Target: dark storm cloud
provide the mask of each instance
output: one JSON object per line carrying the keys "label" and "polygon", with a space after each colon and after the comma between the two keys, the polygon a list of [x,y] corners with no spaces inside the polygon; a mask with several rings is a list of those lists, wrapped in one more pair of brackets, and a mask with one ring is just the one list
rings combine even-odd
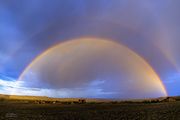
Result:
{"label": "dark storm cloud", "polygon": [[[33,59],[51,46],[63,41],[84,36],[90,36],[102,38],[112,39],[125,45],[132,49],[142,56],[152,65],[163,80],[166,80],[171,75],[177,74],[172,63],[166,58],[163,52],[165,49],[170,53],[175,60],[180,67],[179,61],[180,57],[178,53],[180,49],[179,44],[179,23],[180,19],[179,10],[179,0],[169,1],[171,0],[139,0],[135,1],[131,0],[115,0],[111,1],[107,0],[99,0],[95,1],[91,0],[33,0],[18,0],[14,1],[8,0],[0,0],[0,73],[9,75],[17,78],[21,73]],[[179,91],[179,87],[172,88],[173,84],[166,86],[173,95],[177,91]],[[160,46],[164,49],[162,51],[156,46]],[[165,48],[169,45],[168,49]]]}

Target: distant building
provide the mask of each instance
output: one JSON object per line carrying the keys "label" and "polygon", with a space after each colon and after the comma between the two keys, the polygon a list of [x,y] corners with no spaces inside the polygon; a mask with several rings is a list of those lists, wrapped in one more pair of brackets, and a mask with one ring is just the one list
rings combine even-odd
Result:
{"label": "distant building", "polygon": [[85,99],[80,99],[78,100],[79,104],[83,104],[87,102],[86,101]]}

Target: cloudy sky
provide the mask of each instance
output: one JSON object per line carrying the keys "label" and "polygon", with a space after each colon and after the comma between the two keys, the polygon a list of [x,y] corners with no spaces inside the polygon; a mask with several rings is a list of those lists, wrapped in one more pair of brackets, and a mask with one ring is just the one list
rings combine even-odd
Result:
{"label": "cloudy sky", "polygon": [[[53,46],[68,42],[69,40],[85,38],[95,38],[108,40],[126,47],[131,50],[135,54],[141,57],[136,60],[132,56],[132,64],[140,65],[140,69],[144,69],[147,67],[140,64],[139,60],[143,59],[153,70],[164,86],[169,96],[170,95],[180,95],[180,53],[179,55],[180,47],[179,33],[180,29],[180,0],[124,0],[66,0],[15,0],[0,0],[0,93],[5,94],[15,94],[42,95],[46,94],[50,96],[59,97],[99,97],[117,97],[121,98],[148,97],[145,93],[141,93],[139,89],[133,95],[128,93],[129,89],[118,89],[118,96],[116,93],[117,91],[113,89],[118,80],[122,82],[120,86],[116,86],[115,88],[123,87],[123,82],[131,79],[128,77],[130,67],[128,65],[128,70],[126,71],[121,67],[116,69],[116,64],[125,64],[121,62],[114,64],[112,61],[113,57],[109,54],[115,54],[115,58],[122,57],[126,57],[128,52],[122,52],[116,53],[119,49],[116,51],[112,46],[106,47],[98,46],[94,48],[89,48],[87,53],[83,52],[81,55],[86,54],[88,60],[84,59],[78,63],[79,59],[80,59],[76,53],[67,54],[62,54],[61,47],[56,51],[56,55],[61,55],[69,58],[67,59],[75,59],[76,63],[80,64],[80,68],[76,66],[71,68],[69,73],[66,73],[70,70],[65,71],[64,74],[60,72],[60,78],[57,73],[52,72],[52,70],[61,65],[70,64],[69,61],[64,63],[55,61],[56,64],[49,65],[48,63],[51,59],[47,58],[40,64],[38,64],[39,68],[34,65],[28,70],[26,70],[31,62],[38,56],[42,54]],[[146,77],[139,78],[140,73],[136,74],[135,81],[138,81],[139,79],[146,78],[143,82],[148,83],[148,77],[151,78],[151,74],[147,74]],[[73,48],[66,47],[67,50],[71,50],[78,49],[77,52],[82,51],[73,44]],[[133,86],[137,88],[138,84],[125,82],[126,86]],[[88,84],[85,89],[80,85],[78,83],[82,83],[82,80],[87,81],[83,84]],[[107,81],[112,78],[112,86],[107,86],[106,81]],[[82,71],[87,76],[76,74],[76,70]],[[28,72],[24,74],[23,80],[18,80],[24,71]],[[104,52],[100,52],[101,48],[107,48]],[[66,78],[71,80],[67,82],[58,82],[61,81],[65,81]],[[49,70],[42,70],[44,65]],[[94,54],[93,50],[98,50],[97,54]],[[53,58],[56,59],[61,60],[60,56]],[[72,77],[64,77],[65,73]],[[160,95],[153,94],[149,96],[152,97]],[[96,71],[98,65],[102,68]],[[34,79],[34,74],[41,74],[37,76]],[[33,85],[29,85],[29,81],[32,81]],[[75,82],[78,84],[74,89]],[[117,76],[123,74],[120,78]],[[74,96],[74,90],[77,95]],[[108,55],[104,55],[104,53],[108,53]],[[67,58],[63,58],[65,62]],[[89,74],[94,71],[96,73]],[[95,93],[92,95],[88,95],[91,93]],[[104,75],[107,71],[108,74]],[[30,74],[32,71],[33,75]]]}

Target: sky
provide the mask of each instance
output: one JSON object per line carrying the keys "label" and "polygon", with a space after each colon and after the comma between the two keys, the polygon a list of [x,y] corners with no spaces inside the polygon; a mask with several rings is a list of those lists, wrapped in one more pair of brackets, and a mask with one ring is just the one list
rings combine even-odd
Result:
{"label": "sky", "polygon": [[[157,97],[164,94],[153,94],[159,92],[158,90],[152,94],[148,93],[153,91],[146,91],[145,88],[140,89],[136,87],[149,83],[148,78],[154,77],[161,80],[166,90],[167,94],[171,96],[180,95],[180,53],[179,55],[180,47],[179,33],[180,29],[180,16],[179,12],[180,6],[180,1],[178,0],[116,0],[109,1],[109,0],[47,0],[15,0],[0,0],[0,94],[7,94],[43,95],[55,97],[95,97],[110,98],[114,97],[121,98],[132,98]],[[118,54],[116,50],[110,42],[108,47],[102,47],[94,44],[86,51],[87,43],[85,48],[77,47],[81,43],[72,45],[64,48],[60,46],[55,53],[55,57],[51,57],[52,52],[46,59],[41,55],[53,46],[64,44],[65,46],[68,41],[75,40],[84,38],[91,38],[100,41],[103,39],[110,41],[121,46],[125,46],[133,52],[134,56],[138,55],[140,58],[132,57],[132,64],[121,62],[111,62],[115,59],[123,61],[121,57],[125,58],[129,56],[128,52],[122,49]],[[68,69],[64,72],[56,68],[58,66],[59,68],[71,63],[68,59],[75,59],[74,67]],[[133,86],[135,91],[132,95],[129,89],[123,88],[124,83],[127,86]],[[27,67],[40,55],[42,56],[37,61],[41,63]],[[122,66],[118,68],[116,67],[122,64],[128,64],[127,71]],[[70,54],[65,54],[61,49],[72,50]],[[130,79],[129,75],[137,83],[127,83]],[[79,85],[84,80],[87,85],[85,88]],[[136,63],[139,67],[135,67],[140,72],[136,72],[132,66]],[[146,69],[152,69],[153,73],[150,74]],[[106,48],[109,50],[102,51],[98,48]],[[29,73],[38,74],[35,78]],[[83,54],[88,58],[77,56]],[[152,89],[155,84],[148,86]],[[61,55],[65,56],[61,62]],[[141,74],[143,68],[146,73]],[[144,65],[140,61],[144,62],[149,65]],[[73,88],[74,84],[77,83],[77,87]],[[96,71],[98,65],[101,68]],[[122,88],[115,91],[114,88]],[[115,85],[120,81],[119,86]],[[78,52],[73,52],[75,48]],[[61,71],[59,73],[55,72],[57,70]],[[110,83],[105,83],[110,79]],[[139,80],[143,83],[138,84]],[[51,62],[55,59],[58,61]],[[78,70],[83,72],[77,73]],[[111,85],[108,88],[107,84]],[[116,55],[111,56],[112,53]],[[89,73],[94,72],[93,75]],[[69,77],[62,77],[64,76],[71,76]],[[93,46],[96,46],[93,50]],[[118,94],[112,94],[118,92]]]}

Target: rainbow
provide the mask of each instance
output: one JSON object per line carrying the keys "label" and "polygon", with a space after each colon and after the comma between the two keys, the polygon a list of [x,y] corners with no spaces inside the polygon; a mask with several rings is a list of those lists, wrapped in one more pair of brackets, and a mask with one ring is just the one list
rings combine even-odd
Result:
{"label": "rainbow", "polygon": [[[66,43],[66,44],[70,43],[69,44],[73,41],[79,41],[74,43],[78,44],[80,42],[91,39],[93,40],[93,39],[97,40],[97,38],[91,38],[87,37],[89,38],[83,38],[70,40],[68,41],[62,42],[59,44],[55,45],[51,47],[41,54],[34,59],[25,69],[19,77],[18,80],[23,80],[23,77],[28,71],[29,70],[34,66],[37,62],[38,61],[42,58],[47,55],[52,51],[57,48],[57,47]],[[140,61],[147,66],[148,66],[149,70],[149,71],[153,77],[157,78],[155,79],[157,83],[160,83],[161,90],[163,91],[163,94],[167,96],[168,94],[166,89],[164,85],[163,84],[162,80],[160,78],[156,73],[148,62],[142,57],[135,52],[130,49],[127,47],[119,43],[113,41],[101,39],[98,39],[98,41],[101,40],[103,42],[111,42],[121,46],[125,49],[130,52],[142,60]]]}

